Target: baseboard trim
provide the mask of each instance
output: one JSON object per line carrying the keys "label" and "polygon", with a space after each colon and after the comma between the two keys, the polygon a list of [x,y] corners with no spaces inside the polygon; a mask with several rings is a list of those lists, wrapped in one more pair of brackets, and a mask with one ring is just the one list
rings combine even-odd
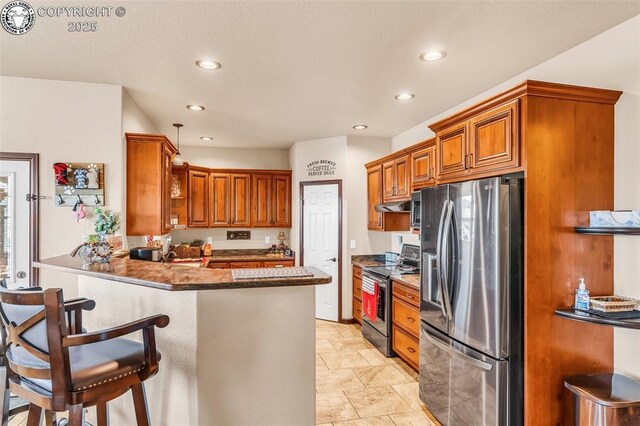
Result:
{"label": "baseboard trim", "polygon": [[341,318],[338,322],[342,324],[357,324],[357,321],[353,318],[345,319]]}

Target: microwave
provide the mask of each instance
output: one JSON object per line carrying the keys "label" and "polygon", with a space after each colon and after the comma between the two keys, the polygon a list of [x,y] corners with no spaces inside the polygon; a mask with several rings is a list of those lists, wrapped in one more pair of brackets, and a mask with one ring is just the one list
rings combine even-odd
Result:
{"label": "microwave", "polygon": [[420,229],[421,207],[421,191],[414,191],[412,194],[411,201],[410,214],[411,228],[415,228]]}

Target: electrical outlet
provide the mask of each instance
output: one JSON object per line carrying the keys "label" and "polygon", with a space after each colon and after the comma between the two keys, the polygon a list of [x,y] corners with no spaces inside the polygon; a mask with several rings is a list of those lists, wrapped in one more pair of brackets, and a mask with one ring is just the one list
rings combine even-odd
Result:
{"label": "electrical outlet", "polygon": [[270,236],[265,236],[265,244],[270,244]]}
{"label": "electrical outlet", "polygon": [[356,250],[356,240],[350,240],[350,249],[354,250],[355,248]]}
{"label": "electrical outlet", "polygon": [[397,247],[398,246],[402,246],[403,242],[403,236],[399,235],[396,235],[395,238]]}

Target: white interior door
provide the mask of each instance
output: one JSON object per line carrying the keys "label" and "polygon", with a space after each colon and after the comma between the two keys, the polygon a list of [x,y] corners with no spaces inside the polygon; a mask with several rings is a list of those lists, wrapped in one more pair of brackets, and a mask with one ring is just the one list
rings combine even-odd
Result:
{"label": "white interior door", "polygon": [[303,217],[304,265],[317,267],[333,277],[330,284],[316,286],[316,317],[325,320],[338,321],[338,288],[338,273],[340,265],[339,259],[339,214],[340,202],[338,192],[338,184],[328,184],[324,185],[305,185],[303,193]]}
{"label": "white interior door", "polygon": [[29,287],[31,276],[30,253],[30,208],[31,202],[25,199],[30,189],[30,165],[28,161],[10,161],[0,160],[0,278],[5,278],[10,289],[20,286]]}

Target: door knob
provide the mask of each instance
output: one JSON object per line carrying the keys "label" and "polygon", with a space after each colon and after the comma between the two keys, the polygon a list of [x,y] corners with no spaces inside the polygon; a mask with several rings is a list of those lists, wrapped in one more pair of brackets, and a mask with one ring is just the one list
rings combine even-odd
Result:
{"label": "door knob", "polygon": [[337,261],[336,257],[334,257],[330,259],[327,259],[327,261],[335,262]]}
{"label": "door knob", "polygon": [[19,271],[16,275],[18,279],[24,279],[26,277],[26,273],[23,271]]}

